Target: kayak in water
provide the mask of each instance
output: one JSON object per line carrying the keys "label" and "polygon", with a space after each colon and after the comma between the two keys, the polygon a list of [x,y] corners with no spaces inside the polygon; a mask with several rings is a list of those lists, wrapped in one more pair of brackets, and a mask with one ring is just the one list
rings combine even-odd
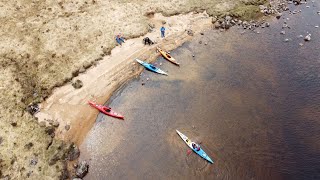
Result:
{"label": "kayak in water", "polygon": [[166,59],[172,63],[178,66],[180,66],[180,64],[169,54],[161,49],[162,48],[157,47],[157,49],[165,59]]}
{"label": "kayak in water", "polygon": [[168,75],[168,74],[159,68],[155,67],[154,65],[150,64],[138,59],[135,60],[147,69],[153,72],[158,73],[164,75]]}
{"label": "kayak in water", "polygon": [[94,103],[96,102],[89,101],[88,103],[93,107],[97,109],[101,112],[109,116],[121,119],[124,119],[124,116],[120,115],[122,114],[117,113],[114,111],[109,107],[108,107],[101,105]]}
{"label": "kayak in water", "polygon": [[211,163],[213,163],[213,162],[209,156],[201,149],[200,145],[196,144],[198,143],[193,142],[186,136],[179,131],[177,129],[176,131],[185,143],[197,154]]}

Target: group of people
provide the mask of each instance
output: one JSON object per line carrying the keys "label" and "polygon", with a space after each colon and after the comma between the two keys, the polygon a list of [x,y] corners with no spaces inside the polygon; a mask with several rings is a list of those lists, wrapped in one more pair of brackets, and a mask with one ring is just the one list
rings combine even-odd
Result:
{"label": "group of people", "polygon": [[[116,39],[115,37],[117,43],[121,46],[123,45],[121,44],[126,42],[125,41],[124,37],[121,36],[121,34],[116,35]],[[143,41],[146,46],[148,44],[151,45],[155,43],[148,37],[147,37],[143,39]],[[166,28],[163,26],[160,28],[161,38],[165,38],[165,32]]]}

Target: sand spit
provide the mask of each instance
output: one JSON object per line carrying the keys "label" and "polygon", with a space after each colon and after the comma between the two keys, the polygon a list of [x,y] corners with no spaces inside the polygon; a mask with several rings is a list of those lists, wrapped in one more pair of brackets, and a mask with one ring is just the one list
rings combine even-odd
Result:
{"label": "sand spit", "polygon": [[[128,79],[138,74],[143,68],[133,64],[133,58],[138,57],[142,59],[154,60],[157,55],[153,49],[157,46],[145,47],[141,43],[142,36],[152,29],[153,23],[157,28],[148,35],[166,50],[171,50],[190,38],[184,29],[193,29],[197,32],[209,26],[210,18],[203,14],[186,14],[192,12],[206,12],[211,16],[222,16],[228,12],[232,15],[247,18],[255,17],[259,10],[258,5],[265,3],[265,0],[206,0],[142,1],[138,0],[98,1],[71,0],[55,1],[25,1],[19,0],[0,2],[0,21],[1,25],[0,34],[0,115],[0,128],[4,130],[0,132],[0,178],[23,179],[62,179],[68,175],[63,172],[70,145],[53,137],[57,136],[68,141],[80,142],[93,123],[93,119],[97,112],[86,105],[87,100],[94,99],[101,103],[110,97],[111,92],[115,90]],[[45,101],[39,114],[39,120],[46,123],[39,123],[29,114],[25,110],[30,103],[37,103]],[[138,38],[127,41],[124,46],[115,48],[109,57],[111,51],[115,46],[114,35],[120,32],[127,38]],[[168,37],[160,42],[158,28],[163,20],[167,19]],[[72,89],[69,83],[75,77],[83,82],[83,89]],[[177,20],[163,17],[156,13],[161,13],[166,16],[176,15]],[[81,116],[75,113],[80,111],[87,115]],[[97,87],[91,91],[90,86]],[[58,127],[56,131],[51,127]],[[77,122],[72,119],[79,118]],[[49,128],[44,126],[50,124]],[[53,92],[56,87],[60,87]]]}

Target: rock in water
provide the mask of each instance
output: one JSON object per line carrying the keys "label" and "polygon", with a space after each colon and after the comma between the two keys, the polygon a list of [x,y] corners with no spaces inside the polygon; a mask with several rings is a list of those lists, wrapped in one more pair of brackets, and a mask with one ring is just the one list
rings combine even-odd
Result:
{"label": "rock in water", "polygon": [[307,34],[309,35],[305,36],[304,40],[306,41],[310,41],[311,39],[311,34]]}
{"label": "rock in water", "polygon": [[87,162],[86,161],[82,161],[78,166],[76,170],[76,176],[80,178],[83,178],[88,172],[89,166]]}

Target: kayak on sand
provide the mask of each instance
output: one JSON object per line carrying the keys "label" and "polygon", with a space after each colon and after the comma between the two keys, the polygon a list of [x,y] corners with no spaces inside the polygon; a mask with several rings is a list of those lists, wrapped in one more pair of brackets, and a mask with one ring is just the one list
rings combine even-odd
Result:
{"label": "kayak on sand", "polygon": [[94,103],[96,102],[88,101],[89,104],[93,107],[97,109],[101,112],[109,116],[121,119],[124,119],[124,116],[120,115],[122,114],[117,113],[114,111],[109,107],[108,107],[101,105]]}
{"label": "kayak on sand", "polygon": [[196,153],[200,156],[205,159],[211,163],[213,163],[213,162],[209,156],[201,149],[199,145],[198,145],[194,142],[193,142],[186,136],[179,131],[177,129],[176,131],[185,143]]}
{"label": "kayak on sand", "polygon": [[135,60],[147,69],[153,72],[158,73],[164,75],[168,75],[168,74],[159,68],[155,67],[154,65],[150,64],[138,59]]}
{"label": "kayak on sand", "polygon": [[166,59],[172,63],[178,66],[180,66],[180,64],[169,54],[161,49],[162,48],[157,47],[157,49],[165,59]]}

